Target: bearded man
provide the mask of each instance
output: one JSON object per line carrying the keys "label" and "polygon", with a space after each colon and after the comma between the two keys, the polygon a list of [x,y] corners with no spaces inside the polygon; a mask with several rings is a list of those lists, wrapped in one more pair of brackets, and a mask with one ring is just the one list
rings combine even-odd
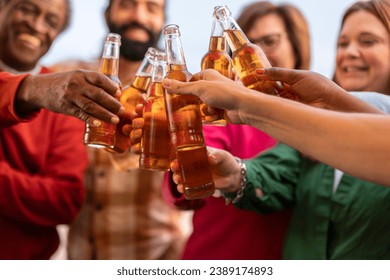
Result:
{"label": "bearded man", "polygon": [[[104,150],[89,148],[89,167],[86,174],[86,182],[87,199],[80,213],[70,228],[68,242],[68,258],[73,259],[178,259],[181,252],[184,239],[181,227],[182,214],[169,206],[163,201],[161,191],[163,176],[162,172],[135,169],[126,171],[119,171],[113,165],[111,156]],[[156,47],[165,19],[165,12],[166,4],[164,0],[110,0],[105,12],[105,18],[109,31],[121,35],[121,43],[119,67],[119,77],[124,87],[130,84],[149,47]],[[60,63],[51,67],[56,71],[62,71],[80,68],[95,70],[99,68],[99,59],[94,62],[83,62],[77,61]]]}

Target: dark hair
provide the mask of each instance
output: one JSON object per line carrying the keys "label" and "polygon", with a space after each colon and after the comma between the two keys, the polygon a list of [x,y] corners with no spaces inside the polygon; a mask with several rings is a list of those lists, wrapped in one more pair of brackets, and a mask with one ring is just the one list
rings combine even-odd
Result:
{"label": "dark hair", "polygon": [[[70,24],[72,11],[70,0],[64,0],[66,8],[66,11],[64,24],[60,31],[61,32],[62,32],[68,28]],[[5,5],[9,4],[12,0],[0,0],[0,8]]]}
{"label": "dark hair", "polygon": [[269,14],[275,14],[281,17],[284,23],[288,36],[288,38],[292,45],[296,63],[295,65],[295,69],[310,69],[310,58],[311,54],[310,45],[310,36],[308,24],[303,14],[294,6],[286,4],[275,5],[267,1],[258,1],[244,7],[237,21],[244,33],[248,33],[257,19]]}
{"label": "dark hair", "polygon": [[[164,17],[167,18],[166,12],[167,10],[167,4],[168,0],[165,0],[164,3]],[[108,4],[106,8],[106,12],[108,12],[110,9],[112,5],[112,2],[115,0],[109,0]]]}

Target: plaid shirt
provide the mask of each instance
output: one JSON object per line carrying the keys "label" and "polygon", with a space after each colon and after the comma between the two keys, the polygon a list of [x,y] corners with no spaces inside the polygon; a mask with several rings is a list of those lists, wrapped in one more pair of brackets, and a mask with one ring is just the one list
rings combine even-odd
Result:
{"label": "plaid shirt", "polygon": [[129,171],[118,171],[111,162],[109,153],[103,150],[89,148],[89,167],[86,173],[86,181],[87,199],[85,204],[77,217],[70,227],[68,243],[68,258],[74,259],[177,259],[181,253],[184,237],[180,227],[182,223],[182,214],[169,206],[162,200],[161,189],[163,177],[163,173],[137,169]]}

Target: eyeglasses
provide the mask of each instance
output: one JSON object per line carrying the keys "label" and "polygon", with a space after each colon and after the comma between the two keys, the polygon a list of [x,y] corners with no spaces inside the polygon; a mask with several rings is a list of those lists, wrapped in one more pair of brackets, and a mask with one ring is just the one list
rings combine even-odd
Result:
{"label": "eyeglasses", "polygon": [[283,34],[279,33],[274,33],[276,34],[272,34],[266,35],[255,39],[249,40],[253,43],[259,46],[266,52],[270,52],[278,48],[280,44],[281,38]]}

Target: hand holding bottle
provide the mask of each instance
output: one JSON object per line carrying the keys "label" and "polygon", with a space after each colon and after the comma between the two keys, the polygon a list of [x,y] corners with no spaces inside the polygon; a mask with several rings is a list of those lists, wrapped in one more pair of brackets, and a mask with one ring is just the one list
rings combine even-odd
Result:
{"label": "hand holding bottle", "polygon": [[245,94],[256,94],[256,92],[250,90],[241,84],[225,77],[215,70],[211,69],[207,69],[195,74],[191,82],[184,82],[168,79],[163,80],[163,86],[171,92],[177,94],[192,94],[196,95],[205,103],[210,106],[227,110],[225,111],[226,117],[229,122],[238,124],[243,123],[238,113],[239,103],[245,100]]}
{"label": "hand holding bottle", "polygon": [[[215,188],[227,193],[231,192],[235,192],[239,189],[242,178],[240,165],[237,162],[233,155],[226,151],[225,150],[207,147],[208,151],[208,160],[210,165],[212,169],[212,174]],[[183,184],[182,186],[183,179],[182,179],[180,167],[177,160],[173,160],[171,163],[171,169],[173,173],[173,180],[177,185],[177,190],[181,193],[183,193]]]}
{"label": "hand holding bottle", "polygon": [[118,115],[124,110],[120,103],[116,98],[121,93],[117,84],[101,73],[91,71],[78,70],[67,72],[41,75],[29,76],[25,78],[20,87],[16,96],[15,103],[16,110],[20,116],[28,114],[41,108],[45,108],[54,112],[60,113],[76,117],[91,125],[99,126],[103,122],[115,124],[119,122]]}

